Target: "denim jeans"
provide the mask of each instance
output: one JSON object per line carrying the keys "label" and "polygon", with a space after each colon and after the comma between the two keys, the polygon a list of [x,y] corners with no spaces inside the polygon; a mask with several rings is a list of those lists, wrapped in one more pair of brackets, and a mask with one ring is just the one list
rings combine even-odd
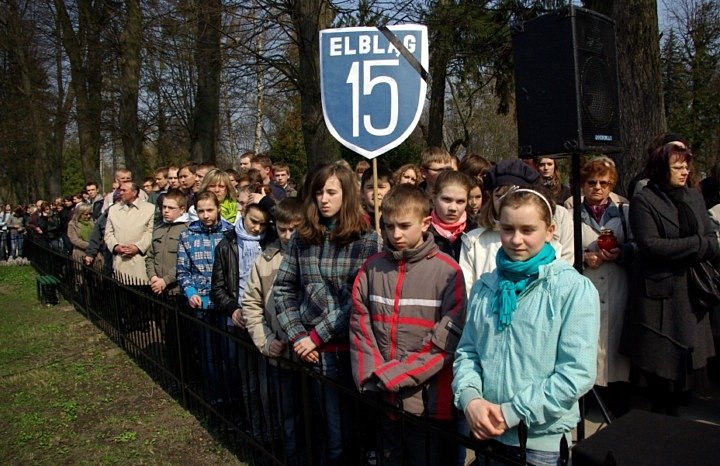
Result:
{"label": "denim jeans", "polygon": [[11,252],[8,247],[8,243],[9,235],[8,231],[0,231],[0,260],[4,260],[8,258],[11,254]]}
{"label": "denim jeans", "polygon": [[214,325],[216,321],[213,314],[214,310],[202,309],[190,309],[191,313],[205,324],[193,324],[193,340],[194,346],[193,350],[195,361],[200,371],[199,378],[200,376],[199,385],[202,389],[204,399],[209,401],[213,405],[219,405],[223,400],[223,395],[221,373],[219,339],[219,335],[208,327]]}
{"label": "denim jeans", "polygon": [[10,246],[9,255],[14,258],[22,257],[23,252],[24,236],[15,230],[10,231]]}
{"label": "denim jeans", "polygon": [[[327,465],[342,464],[351,424],[351,406],[341,395],[337,389],[328,385],[324,385],[317,381],[313,381],[313,392],[321,415],[320,419],[325,420],[325,426],[320,426],[322,437],[321,464]],[[349,352],[320,352],[320,363],[313,365],[313,370],[349,388],[355,388],[352,378]]]}
{"label": "denim jeans", "polygon": [[[551,452],[527,449],[526,452],[526,460],[527,464],[535,466],[560,466],[560,452]],[[516,461],[520,461],[521,457],[521,448],[514,446],[503,445],[498,452],[507,457]],[[481,455],[478,460],[478,465],[483,466],[503,466],[505,463],[488,458],[485,460]]]}

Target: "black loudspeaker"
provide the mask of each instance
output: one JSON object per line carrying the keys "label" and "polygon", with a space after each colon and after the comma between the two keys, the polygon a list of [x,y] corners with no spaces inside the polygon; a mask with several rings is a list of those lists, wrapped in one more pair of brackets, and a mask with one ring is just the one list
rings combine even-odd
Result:
{"label": "black loudspeaker", "polygon": [[597,433],[575,445],[572,450],[572,466],[646,466],[669,465],[718,465],[717,442],[720,437],[720,426],[641,411],[631,411]]}
{"label": "black loudspeaker", "polygon": [[614,21],[591,10],[570,6],[512,26],[512,43],[514,56],[519,153],[520,157],[527,158],[544,155],[619,152],[621,148],[619,129],[618,82]]}

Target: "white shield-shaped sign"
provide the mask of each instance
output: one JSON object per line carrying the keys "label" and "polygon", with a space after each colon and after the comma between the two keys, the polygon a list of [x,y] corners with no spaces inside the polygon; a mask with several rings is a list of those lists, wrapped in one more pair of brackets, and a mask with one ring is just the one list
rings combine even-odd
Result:
{"label": "white shield-shaped sign", "polygon": [[379,156],[402,143],[414,131],[422,112],[427,88],[428,46],[427,27],[411,24],[382,27],[363,27],[328,29],[320,32],[320,66],[322,103],[326,125],[333,136],[345,146],[369,159]]}

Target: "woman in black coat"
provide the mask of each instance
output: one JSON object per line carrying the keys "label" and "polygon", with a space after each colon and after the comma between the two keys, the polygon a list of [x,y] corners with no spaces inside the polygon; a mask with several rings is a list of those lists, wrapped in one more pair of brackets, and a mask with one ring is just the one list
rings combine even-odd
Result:
{"label": "woman in black coat", "polygon": [[648,162],[650,180],[647,186],[634,197],[630,206],[629,220],[638,248],[634,269],[630,303],[627,311],[620,351],[631,358],[635,371],[635,380],[648,386],[653,411],[676,415],[681,395],[706,377],[705,370],[707,362],[715,353],[707,309],[692,304],[688,290],[688,267],[700,261],[709,260],[717,266],[720,259],[718,243],[700,192],[687,186],[692,155],[682,143],[677,141],[666,144],[655,151]]}

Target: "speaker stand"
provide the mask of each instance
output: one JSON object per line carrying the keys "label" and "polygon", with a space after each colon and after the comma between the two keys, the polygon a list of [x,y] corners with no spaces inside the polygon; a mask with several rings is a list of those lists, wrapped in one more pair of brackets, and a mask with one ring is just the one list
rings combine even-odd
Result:
{"label": "speaker stand", "polygon": [[[581,166],[581,158],[582,154],[578,153],[570,154],[572,167],[571,172],[571,186],[573,202],[573,221],[574,251],[575,257],[574,262],[574,266],[579,273],[583,274],[583,260],[582,231],[581,208],[582,210],[581,197],[581,178],[580,174]],[[580,441],[585,439],[585,429],[586,401],[587,394],[579,400],[580,412],[580,421],[577,426],[577,439]],[[590,392],[595,399],[607,424],[612,424],[612,420],[606,406],[597,390],[593,387]]]}

